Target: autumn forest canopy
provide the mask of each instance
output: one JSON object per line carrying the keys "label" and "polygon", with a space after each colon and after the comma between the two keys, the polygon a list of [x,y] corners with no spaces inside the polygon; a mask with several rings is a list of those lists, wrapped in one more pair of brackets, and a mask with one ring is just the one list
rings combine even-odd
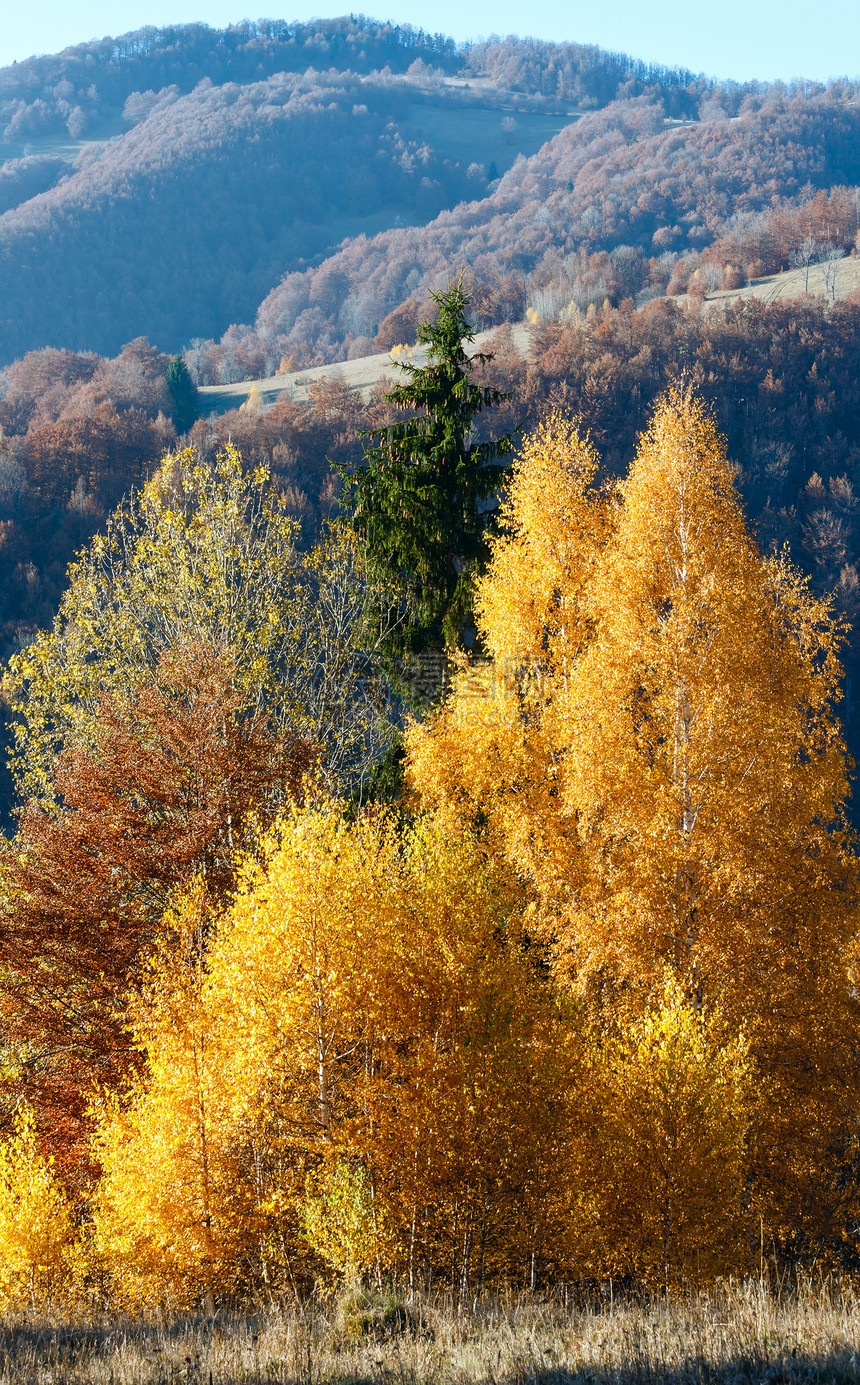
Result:
{"label": "autumn forest canopy", "polygon": [[[211,467],[191,449],[175,454],[79,555],[54,626],[12,661],[7,682],[16,721],[15,769],[25,805],[2,858],[4,1090],[12,1130],[0,1157],[0,1267],[5,1300],[98,1290],[134,1309],[382,1274],[471,1296],[492,1284],[617,1277],[663,1287],[751,1269],[762,1238],[789,1263],[853,1264],[857,1215],[856,845],[845,818],[849,767],[837,717],[845,623],[782,553],[766,558],[751,535],[719,432],[696,394],[679,385],[663,397],[623,480],[610,480],[584,427],[556,411],[521,442],[483,562],[472,558],[474,634],[438,614],[458,607],[458,586],[441,586],[436,616],[409,593],[410,544],[450,501],[404,518],[397,578],[374,532],[369,496],[303,555],[281,492],[228,448]],[[441,298],[428,368],[415,368],[402,390],[430,390],[423,415],[380,434],[363,476],[388,475],[405,437],[424,440],[400,479],[420,503],[451,474],[469,489],[468,409],[455,424],[447,410],[473,368],[456,354],[466,301],[459,290]],[[448,668],[441,689],[391,679],[392,649],[409,669],[409,649]],[[470,531],[449,526],[454,553]],[[427,439],[449,418],[436,454]]]}
{"label": "autumn forest canopy", "polygon": [[[852,792],[860,647],[860,176],[857,83],[727,84],[576,44],[492,39],[477,45],[357,18],[147,29],[0,70],[0,634],[4,833],[0,838],[0,1311],[94,1305],[142,1316],[389,1285],[471,1306],[492,1290],[597,1292],[602,1283],[662,1296],[760,1272],[855,1274],[860,1254],[860,854]],[[397,369],[364,390],[329,365],[387,353]]]}

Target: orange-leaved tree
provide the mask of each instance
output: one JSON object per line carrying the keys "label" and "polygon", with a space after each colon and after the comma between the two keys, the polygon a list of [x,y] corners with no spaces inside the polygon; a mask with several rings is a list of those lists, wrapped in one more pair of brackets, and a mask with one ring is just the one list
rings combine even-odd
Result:
{"label": "orange-leaved tree", "polygon": [[292,811],[246,867],[236,900],[217,924],[203,967],[190,986],[169,950],[157,958],[137,1030],[147,1063],[122,1100],[107,1108],[96,1144],[103,1175],[96,1193],[96,1240],[116,1290],[130,1302],[192,1299],[210,1288],[302,1282],[327,1260],[330,1272],[352,1274],[374,1265],[427,1282],[441,1277],[466,1296],[499,1275],[535,1276],[567,1255],[578,1086],[584,1063],[579,1031],[522,945],[519,930],[520,893],[442,813],[402,831],[393,815],[369,811],[348,825],[334,803]]}
{"label": "orange-leaved tree", "polygon": [[[477,600],[492,666],[463,674],[445,710],[409,735],[412,781],[425,798],[457,801],[531,880],[536,924],[552,938],[557,973],[586,999],[596,1024],[611,1031],[647,1013],[662,992],[667,965],[691,1003],[705,1012],[718,1004],[727,1026],[746,1033],[760,1083],[767,1091],[752,1148],[764,1216],[782,1239],[834,1235],[845,1210],[846,1162],[857,1097],[856,1063],[857,1007],[848,976],[848,950],[857,918],[857,863],[843,808],[848,789],[846,756],[834,710],[839,697],[841,629],[828,602],[816,600],[786,558],[763,559],[746,525],[722,441],[702,404],[677,388],[662,399],[625,482],[607,503],[588,483],[593,465],[585,442],[557,421],[531,440],[515,473],[507,512],[510,534],[499,542]],[[579,524],[566,521],[570,473],[578,477]],[[561,565],[546,535],[570,536],[571,560]]]}

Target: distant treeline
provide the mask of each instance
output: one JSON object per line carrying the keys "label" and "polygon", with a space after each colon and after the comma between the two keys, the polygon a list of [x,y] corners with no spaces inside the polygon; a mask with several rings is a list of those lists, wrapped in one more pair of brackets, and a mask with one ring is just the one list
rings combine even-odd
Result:
{"label": "distant treeline", "polygon": [[490,78],[498,89],[545,101],[574,103],[583,108],[602,106],[619,97],[658,92],[669,104],[669,113],[693,118],[704,101],[711,115],[718,109],[735,116],[747,99],[769,95],[813,94],[825,90],[819,82],[727,82],[683,68],[644,62],[627,54],[575,42],[558,43],[510,36],[460,44],[442,34],[354,15],[301,23],[274,19],[246,20],[219,30],[200,23],[145,27],[122,35],[78,44],[53,55],[37,55],[0,70],[0,119],[8,140],[74,125],[76,137],[121,108],[131,94],[175,85],[185,94],[205,78],[216,84],[257,82],[277,73],[333,68],[365,74],[387,68],[393,73],[405,73],[414,63],[448,74]]}
{"label": "distant treeline", "polygon": [[[644,63],[626,55],[574,43],[555,44],[511,37],[461,45],[444,35],[356,16],[338,18],[298,23],[281,20],[244,21],[221,30],[200,23],[142,28],[124,35],[79,44],[52,55],[35,56],[0,70],[0,124],[7,142],[68,127],[76,137],[122,108],[131,94],[173,86],[187,94],[204,78],[216,84],[256,82],[281,72],[335,69],[365,74],[385,68],[403,74],[415,63],[450,74],[463,70],[474,76],[489,76],[498,87],[534,97],[589,106],[608,104],[624,87],[626,95],[658,89],[690,115],[703,94],[716,84],[687,70]],[[742,94],[760,83],[731,89]]]}
{"label": "distant treeline", "polygon": [[199,23],[162,27],[148,26],[126,34],[76,45],[57,54],[33,57],[0,70],[0,116],[6,142],[49,130],[61,131],[72,121],[76,137],[114,113],[120,112],[131,94],[174,86],[186,94],[205,78],[214,84],[258,82],[280,72],[305,72],[308,68],[348,70],[363,74],[386,67],[401,73],[417,60],[451,72],[462,66],[462,55],[451,38],[354,16],[303,24],[277,20],[244,21],[221,30]]}

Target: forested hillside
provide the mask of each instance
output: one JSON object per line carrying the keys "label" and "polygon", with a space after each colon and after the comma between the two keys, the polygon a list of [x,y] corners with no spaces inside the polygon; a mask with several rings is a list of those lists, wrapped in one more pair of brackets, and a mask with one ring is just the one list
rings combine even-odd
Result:
{"label": "forested hillside", "polygon": [[[219,31],[202,24],[179,24],[160,29],[152,27],[72,47],[56,55],[34,57],[0,71],[0,116],[5,122],[5,142],[46,133],[60,134],[71,125],[78,136],[86,127],[97,127],[122,111],[129,98],[175,86],[185,94],[206,78],[214,84],[256,82],[280,72],[336,69],[365,74],[383,69],[402,74],[414,64],[446,73],[486,77],[494,89],[525,94],[539,101],[565,101],[588,106],[608,103],[623,87],[632,95],[646,86],[662,88],[682,112],[691,113],[698,98],[713,89],[714,83],[683,70],[645,64],[628,56],[574,43],[553,44],[518,38],[494,39],[465,47],[440,34],[356,16],[300,23],[277,20],[244,21]],[[749,88],[732,84],[719,99],[739,100]]]}
{"label": "forested hillside", "polygon": [[[765,1378],[830,1379],[810,1317],[788,1338],[764,1320],[771,1264],[779,1297],[848,1299],[860,1255],[860,845],[850,793],[860,738],[860,112],[857,85],[725,85],[585,47],[496,39],[462,48],[439,36],[355,19],[148,30],[23,63],[1,73],[0,268],[0,647],[5,772],[0,801],[0,1313],[58,1313],[166,1321],[188,1311],[220,1345],[224,1307],[290,1301],[302,1317],[265,1379],[324,1377],[311,1352],[310,1305],[323,1303],[342,1382],[347,1339],[380,1349],[370,1374],[403,1377],[400,1338],[425,1353],[415,1381],[451,1375],[424,1307],[496,1320],[498,1302],[584,1302],[613,1319],[618,1289],[671,1308],[707,1286],[710,1319],[747,1292]],[[585,1378],[566,1347],[510,1366],[510,1379]],[[401,366],[397,382],[350,389],[344,366],[379,351]],[[199,386],[245,382],[242,407],[204,414]],[[713,1377],[701,1339],[672,1379]],[[499,1347],[462,1373],[504,1381]],[[220,1359],[209,1381],[257,1377]],[[766,278],[790,269],[791,298]],[[79,1369],[71,1335],[60,1370]],[[202,1378],[201,1354],[179,1373]]]}
{"label": "forested hillside", "polygon": [[387,86],[345,74],[281,75],[257,84],[213,86],[205,82],[191,94],[165,93],[127,135],[82,155],[73,173],[52,189],[0,217],[0,255],[8,288],[4,295],[2,331],[7,358],[41,344],[115,352],[132,333],[174,346],[192,335],[209,335],[238,311],[247,314],[286,265],[297,263],[389,210],[422,221],[470,188],[465,169],[424,144],[402,138],[396,126],[397,104]]}
{"label": "forested hillside", "polygon": [[480,287],[479,313],[487,324],[522,315],[528,299],[552,278],[556,259],[585,251],[622,250],[609,296],[665,289],[673,256],[706,246],[740,212],[765,209],[812,189],[856,181],[856,116],[851,87],[722,84],[585,46],[512,39],[459,47],[440,36],[355,18],[307,25],[260,21],[217,31],[198,24],[146,30],[18,63],[0,73],[0,266],[5,288],[0,318],[0,361],[46,345],[111,354],[140,334],[171,353],[196,341],[227,339],[199,356],[202,380],[227,380],[274,370],[283,354],[301,364],[365,352],[383,318],[405,303],[408,317],[452,267],[470,266]]}
{"label": "forested hillside", "polygon": [[[567,127],[532,158],[519,160],[488,197],[444,213],[425,227],[388,231],[372,239],[351,241],[317,268],[290,275],[262,302],[253,327],[232,329],[219,345],[199,354],[201,384],[273,373],[283,354],[302,364],[368,353],[385,317],[395,313],[403,340],[412,340],[413,325],[429,291],[443,283],[453,266],[466,266],[473,277],[477,320],[483,326],[521,318],[532,305],[542,318],[555,316],[572,301],[579,307],[631,298],[641,301],[665,293],[679,265],[752,215],[808,201],[815,189],[860,182],[860,113],[853,101],[829,94],[761,100],[749,97],[742,116],[686,125],[667,125],[663,105],[645,97],[618,102]],[[831,233],[852,243],[860,220],[855,197],[853,219]]]}
{"label": "forested hillside", "polygon": [[458,202],[482,197],[520,151],[530,154],[579,110],[611,101],[619,91],[662,90],[671,108],[690,113],[705,86],[686,73],[654,68],[596,49],[509,42],[459,50],[449,39],[358,19],[323,24],[248,23],[220,32],[199,24],[139,32],[15,65],[0,75],[0,268],[6,290],[0,318],[0,359],[44,345],[112,353],[128,338],[143,334],[172,351],[196,337],[220,336],[231,322],[246,320],[284,273],[314,262],[349,236],[400,224],[421,224]]}

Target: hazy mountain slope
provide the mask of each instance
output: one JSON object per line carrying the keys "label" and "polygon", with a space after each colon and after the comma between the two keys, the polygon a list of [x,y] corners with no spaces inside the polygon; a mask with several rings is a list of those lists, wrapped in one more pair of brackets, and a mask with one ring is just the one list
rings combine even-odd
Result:
{"label": "hazy mountain slope", "polygon": [[492,195],[442,213],[426,227],[398,229],[348,243],[317,268],[290,275],[262,301],[253,328],[232,332],[209,363],[210,381],[229,380],[234,358],[259,361],[261,373],[271,373],[280,355],[292,355],[298,365],[370,351],[375,328],[406,299],[418,304],[451,273],[468,266],[479,286],[478,298],[496,292],[496,320],[524,315],[528,293],[543,285],[563,286],[570,258],[603,248],[632,247],[616,260],[630,282],[618,294],[633,296],[644,287],[656,256],[702,247],[715,237],[728,219],[836,183],[860,183],[860,108],[827,92],[817,96],[772,100],[735,118],[683,126],[665,122],[662,106],[644,98],[616,103],[567,127],[532,158],[519,160]]}
{"label": "hazy mountain slope", "polygon": [[284,72],[302,72],[311,67],[365,73],[385,67],[402,73],[417,59],[447,72],[459,69],[463,58],[451,38],[353,16],[332,20],[291,23],[284,20],[245,21],[220,30],[199,23],[152,27],[76,45],[56,54],[35,56],[0,70],[0,134],[7,145],[71,131],[75,139],[120,115],[129,96],[176,85],[180,94],[189,92],[201,81],[250,83]]}
{"label": "hazy mountain slope", "polygon": [[[193,338],[222,334],[230,322],[245,320],[283,274],[316,263],[348,236],[427,221],[464,198],[481,197],[520,152],[530,155],[564,120],[625,94],[660,93],[672,114],[691,115],[715,90],[706,79],[589,46],[505,39],[469,46],[405,26],[347,17],[296,25],[282,20],[247,21],[219,31],[200,24],[151,28],[82,45],[0,69],[0,362],[46,345],[111,352],[131,337],[146,334],[171,351]],[[746,88],[731,88],[722,99],[737,104]]]}
{"label": "hazy mountain slope", "polygon": [[[202,24],[143,30],[0,70],[0,341],[0,363],[45,346],[111,353],[141,334],[166,351],[213,338],[196,356],[202,380],[223,381],[272,372],[292,356],[296,365],[376,350],[392,332],[408,331],[429,290],[466,265],[476,287],[475,310],[484,325],[523,316],[536,292],[564,293],[570,256],[621,249],[594,277],[597,301],[664,291],[670,274],[661,258],[700,248],[724,232],[727,219],[836,182],[858,181],[855,89],[721,84],[587,46],[508,39],[458,47],[445,37],[357,18],[299,24],[266,20],[215,31]],[[586,110],[589,114],[540,149],[543,140]]]}
{"label": "hazy mountain slope", "polygon": [[[592,108],[614,99],[622,85],[629,96],[648,88],[661,91],[679,114],[692,114],[700,96],[714,84],[687,71],[647,64],[620,53],[608,53],[592,45],[543,43],[513,38],[463,46],[442,35],[353,15],[304,23],[275,20],[244,21],[220,30],[198,23],[145,28],[116,37],[80,44],[53,55],[37,56],[0,70],[0,136],[9,145],[70,133],[75,140],[117,118],[129,98],[175,85],[180,94],[189,92],[201,81],[250,83],[284,71],[301,72],[309,68],[367,73],[384,68],[402,74],[414,64],[443,73],[463,72],[469,77],[486,78],[489,87],[524,93],[536,101],[565,101]],[[750,87],[733,87],[728,102]]]}
{"label": "hazy mountain slope", "polygon": [[188,96],[165,100],[128,134],[85,156],[81,166],[53,189],[0,216],[0,272],[5,286],[0,313],[4,360],[45,344],[111,353],[132,336],[145,335],[174,349],[186,338],[221,331],[234,316],[249,313],[287,266],[334,243],[385,208],[423,220],[467,190],[466,171],[424,145],[405,143],[392,120],[396,104],[390,87],[345,74],[305,77],[285,74],[248,86],[203,84]]}

